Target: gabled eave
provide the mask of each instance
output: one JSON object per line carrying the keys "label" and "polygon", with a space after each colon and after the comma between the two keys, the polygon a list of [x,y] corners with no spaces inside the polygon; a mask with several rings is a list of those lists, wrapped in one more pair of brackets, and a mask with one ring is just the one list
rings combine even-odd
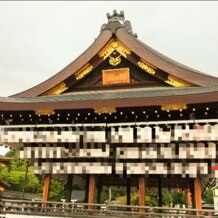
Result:
{"label": "gabled eave", "polygon": [[[36,86],[27,90],[14,95],[11,97],[36,97],[36,96],[56,94],[50,91],[55,88],[58,89],[60,88],[62,91],[57,94],[63,93],[64,86],[67,80],[74,81],[69,85],[72,86],[78,82],[76,77],[78,73],[85,66],[91,67],[90,71],[104,61],[100,56],[101,51],[105,49],[112,40],[119,40],[123,45],[127,47],[129,51],[136,56],[138,60],[143,60],[160,70],[161,70],[164,78],[170,75],[184,82],[184,86],[200,86],[209,86],[218,85],[218,78],[208,75],[192,69],[181,64],[161,54],[140,41],[127,31],[124,25],[117,21],[113,22],[109,22],[103,29],[98,37],[89,48],[76,59],[66,67],[52,77],[43,82]],[[155,75],[153,76],[166,82],[163,78],[159,77]],[[129,61],[134,57],[129,54]],[[92,60],[93,65],[88,65]],[[67,90],[70,87],[66,87]]]}
{"label": "gabled eave", "polygon": [[160,69],[176,77],[197,85],[198,86],[206,86],[217,85],[218,83],[218,78],[216,77],[211,76],[190,68],[175,61],[152,49],[148,46],[137,39],[127,32],[125,28],[117,28],[115,33],[116,37],[124,44],[129,46],[127,47],[138,56]]}
{"label": "gabled eave", "polygon": [[50,89],[61,83],[69,77],[76,72],[92,59],[94,56],[98,54],[98,53],[112,37],[113,33],[109,30],[103,30],[98,37],[89,48],[76,59],[66,67],[56,74],[45,81],[29,89],[11,96],[12,97],[34,97],[39,96]]}

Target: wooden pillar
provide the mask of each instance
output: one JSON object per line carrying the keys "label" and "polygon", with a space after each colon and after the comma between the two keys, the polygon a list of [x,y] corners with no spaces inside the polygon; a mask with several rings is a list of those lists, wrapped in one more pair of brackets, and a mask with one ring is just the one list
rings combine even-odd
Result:
{"label": "wooden pillar", "polygon": [[102,188],[101,184],[99,187],[98,185],[97,198],[97,203],[100,204],[101,196]]}
{"label": "wooden pillar", "polygon": [[85,203],[88,203],[88,199],[89,187],[89,175],[86,175],[86,181],[85,194]]}
{"label": "wooden pillar", "polygon": [[131,203],[131,191],[130,178],[127,178],[126,183],[127,181],[127,200],[126,198],[127,205],[130,205]]}
{"label": "wooden pillar", "polygon": [[[145,177],[144,175],[140,175],[139,178],[139,191],[138,189],[139,195],[139,199],[138,197],[139,203],[138,201],[139,206],[144,206],[145,204]],[[144,212],[144,209],[142,208],[138,210],[140,211],[138,212]]]}
{"label": "wooden pillar", "polygon": [[74,175],[70,174],[67,176],[66,191],[66,202],[71,202],[72,189],[73,185],[73,176]]}
{"label": "wooden pillar", "polygon": [[[93,204],[95,199],[95,181],[96,183],[95,178],[96,180],[95,175],[90,175],[89,181],[89,185],[88,198],[88,202],[89,204]],[[89,206],[89,209],[93,209],[93,206]]]}
{"label": "wooden pillar", "polygon": [[161,178],[162,177],[158,176],[158,206],[161,207],[162,207],[162,185]]}
{"label": "wooden pillar", "polygon": [[201,179],[199,178],[194,178],[193,185],[192,201],[193,208],[200,209],[202,209],[202,200],[201,193],[202,195],[201,191],[202,193],[201,186]]}
{"label": "wooden pillar", "polygon": [[[42,200],[43,202],[47,202],[48,200],[49,195],[49,191],[51,180],[51,175],[46,175],[44,179],[44,183],[43,190]],[[46,204],[41,205],[44,207],[46,207]]]}
{"label": "wooden pillar", "polygon": [[186,191],[187,199],[186,203],[187,201],[187,207],[190,207],[191,203],[191,197],[190,188],[188,187]]}

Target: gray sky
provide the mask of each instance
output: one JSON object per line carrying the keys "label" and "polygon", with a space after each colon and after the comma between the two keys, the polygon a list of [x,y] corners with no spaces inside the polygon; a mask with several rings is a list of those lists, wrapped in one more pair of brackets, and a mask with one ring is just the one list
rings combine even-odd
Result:
{"label": "gray sky", "polygon": [[150,46],[162,53],[180,62],[203,72],[213,75],[218,75],[218,12],[218,2],[197,1],[189,2],[175,2],[171,1],[167,2],[131,1],[91,1],[83,2],[70,1],[60,2],[54,1],[48,2],[42,1],[6,2],[0,2],[0,92],[0,96],[7,96],[22,91],[35,85],[43,81],[56,73],[67,65],[85,50],[94,40],[98,36],[101,25],[107,22],[106,13],[111,12],[115,9],[124,11],[126,19],[131,21],[134,32],[138,33],[138,38]]}
{"label": "gray sky", "polygon": [[131,21],[133,31],[137,33],[139,39],[158,51],[188,66],[212,75],[218,76],[218,2],[214,1],[195,1],[191,2],[187,1],[170,2],[162,1],[112,1],[77,1],[53,1],[48,2],[44,1],[4,2],[0,1],[0,96],[8,96],[24,90],[38,84],[56,73],[67,65],[90,46],[90,45],[98,35],[102,24],[107,22],[106,13],[108,12],[112,13],[113,9],[124,10],[125,18]]}

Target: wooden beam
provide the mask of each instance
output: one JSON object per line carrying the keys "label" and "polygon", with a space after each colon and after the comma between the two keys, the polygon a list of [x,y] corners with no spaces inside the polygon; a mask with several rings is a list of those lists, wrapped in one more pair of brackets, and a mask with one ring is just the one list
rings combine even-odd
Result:
{"label": "wooden beam", "polygon": [[73,175],[71,174],[69,174],[67,178],[66,189],[66,202],[70,202],[71,200],[72,191],[73,181]]}
{"label": "wooden beam", "polygon": [[201,183],[201,179],[199,178],[194,178],[193,184],[193,188],[192,199],[193,208],[200,209],[202,209],[202,200],[201,193],[202,195]]}
{"label": "wooden beam", "polygon": [[[144,206],[145,204],[145,177],[144,175],[140,175],[139,178],[139,191],[138,189],[139,193],[139,203],[138,201],[139,206]],[[141,208],[138,210],[143,213],[145,211],[143,210],[145,209]]]}
{"label": "wooden beam", "polygon": [[[93,204],[95,199],[95,181],[96,183],[95,179],[96,181],[95,175],[90,175],[89,182],[89,189],[88,198],[88,202],[89,204]],[[89,206],[89,209],[93,209],[93,206]]]}
{"label": "wooden beam", "polygon": [[[48,200],[49,195],[49,191],[51,180],[51,175],[45,175],[43,189],[42,201],[45,202],[49,201]],[[46,204],[43,204],[43,207],[46,207]]]}

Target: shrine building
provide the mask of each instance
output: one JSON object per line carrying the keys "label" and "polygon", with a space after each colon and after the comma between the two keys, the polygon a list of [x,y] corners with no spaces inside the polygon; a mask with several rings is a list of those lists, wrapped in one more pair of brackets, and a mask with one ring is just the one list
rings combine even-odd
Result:
{"label": "shrine building", "polygon": [[107,13],[108,23],[102,25],[100,33],[91,46],[76,59],[62,70],[47,80],[29,89],[9,97],[0,97],[0,143],[18,151],[21,159],[29,160],[34,167],[36,174],[45,176],[44,182],[43,201],[47,201],[50,182],[52,176],[59,177],[67,180],[67,191],[66,200],[70,201],[72,189],[72,184],[79,184],[86,189],[86,202],[91,203],[98,202],[100,192],[103,186],[123,186],[127,192],[127,204],[130,204],[131,187],[135,187],[139,192],[138,205],[144,206],[145,187],[157,187],[159,206],[162,206],[162,188],[180,188],[186,190],[190,190],[193,207],[198,209],[202,208],[201,195],[202,189],[208,180],[217,176],[218,107],[218,78],[198,71],[177,62],[161,54],[141,41],[133,31],[130,21],[126,20],[122,10],[119,14],[115,9],[112,14]]}

